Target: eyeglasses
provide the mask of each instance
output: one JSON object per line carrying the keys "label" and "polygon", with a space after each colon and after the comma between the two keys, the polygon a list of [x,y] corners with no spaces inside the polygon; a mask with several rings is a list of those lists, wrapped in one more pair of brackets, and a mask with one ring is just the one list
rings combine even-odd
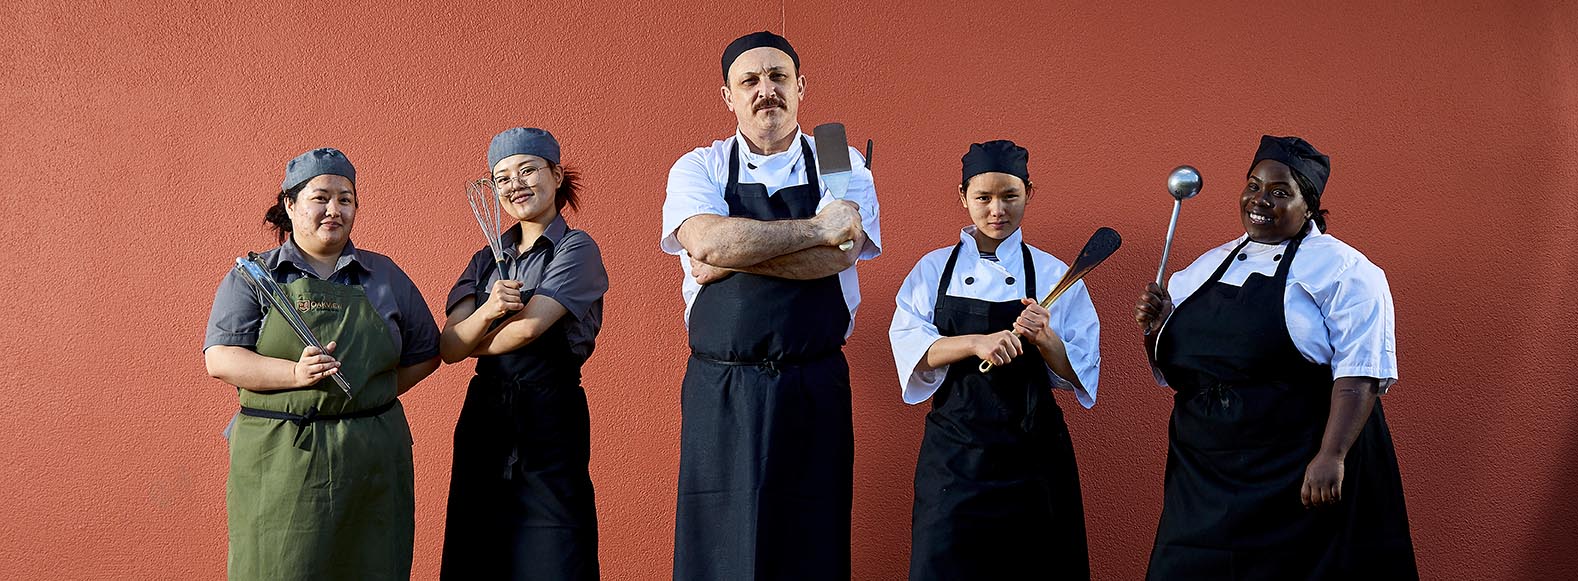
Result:
{"label": "eyeglasses", "polygon": [[502,174],[496,175],[492,177],[492,182],[496,191],[500,191],[508,187],[512,181],[517,183],[522,187],[530,187],[528,180],[540,170],[543,169],[535,166],[526,166],[513,176]]}

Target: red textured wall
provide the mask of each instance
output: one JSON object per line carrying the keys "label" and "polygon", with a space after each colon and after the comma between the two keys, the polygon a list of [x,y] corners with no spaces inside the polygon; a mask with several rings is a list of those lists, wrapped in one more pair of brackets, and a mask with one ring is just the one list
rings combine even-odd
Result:
{"label": "red textured wall", "polygon": [[[1085,2],[808,2],[690,7],[641,0],[621,6],[582,1],[455,6],[426,3],[53,3],[19,0],[0,8],[0,167],[5,255],[0,286],[0,560],[5,578],[217,578],[224,572],[226,444],[218,434],[236,406],[233,391],[206,376],[198,351],[215,284],[235,255],[272,245],[260,222],[286,160],[309,147],[339,146],[358,164],[363,207],[353,239],[397,259],[435,307],[479,241],[460,186],[481,171],[490,135],[518,123],[551,128],[588,181],[585,209],[570,220],[599,239],[612,278],[605,329],[585,377],[592,413],[603,570],[609,579],[663,579],[670,566],[684,340],[677,264],[657,249],[665,171],[680,154],[733,130],[718,95],[717,54],[731,37],[756,29],[786,30],[803,57],[808,87],[802,122],[844,121],[856,142],[873,137],[886,254],[861,267],[865,301],[850,345],[856,418],[855,569],[858,579],[900,579],[906,569],[912,472],[925,408],[902,406],[885,335],[896,287],[919,255],[950,242],[967,218],[956,202],[958,159],[968,142],[1007,137],[1028,146],[1040,190],[1026,225],[1031,242],[1068,258],[1098,225],[1114,226],[1128,238],[1123,250],[1088,279],[1104,328],[1101,402],[1090,412],[1063,396],[1080,459],[1095,576],[1128,580],[1141,576],[1159,511],[1169,394],[1149,381],[1130,314],[1135,295],[1154,272],[1171,203],[1162,185],[1171,166],[1192,162],[1204,172],[1206,191],[1186,205],[1175,250],[1176,266],[1241,232],[1233,203],[1259,134],[1302,134],[1334,158],[1326,204],[1334,231],[1387,270],[1396,302],[1402,379],[1387,398],[1422,572],[1428,579],[1573,578],[1578,572],[1578,407],[1573,294],[1578,272],[1578,8],[1571,2],[1171,3],[1116,8]],[[417,441],[417,577],[436,577],[453,426],[470,366],[447,366],[405,398]]]}

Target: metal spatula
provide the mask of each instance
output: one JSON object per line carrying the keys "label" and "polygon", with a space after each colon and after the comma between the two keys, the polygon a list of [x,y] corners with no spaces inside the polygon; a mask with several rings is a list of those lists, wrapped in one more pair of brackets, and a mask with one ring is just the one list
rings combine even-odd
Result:
{"label": "metal spatula", "polygon": [[[1040,303],[1043,308],[1048,308],[1065,292],[1092,270],[1113,254],[1121,245],[1121,237],[1113,228],[1101,227],[1090,237],[1079,255],[1060,280]],[[994,366],[990,361],[982,361],[978,368],[983,373],[990,371]]]}
{"label": "metal spatula", "polygon": [[[852,171],[845,128],[841,123],[825,123],[814,128],[814,132],[819,178],[827,187],[831,195],[840,201],[846,197]],[[848,251],[853,247],[854,241],[849,239],[838,246],[841,251]]]}

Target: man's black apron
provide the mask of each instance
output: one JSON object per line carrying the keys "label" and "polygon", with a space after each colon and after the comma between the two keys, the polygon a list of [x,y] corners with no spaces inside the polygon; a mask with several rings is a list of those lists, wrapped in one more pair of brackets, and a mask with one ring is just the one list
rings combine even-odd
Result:
{"label": "man's black apron", "polygon": [[[689,322],[691,354],[682,389],[682,432],[674,565],[675,580],[846,579],[850,576],[850,536],[853,469],[853,438],[848,367],[841,350],[850,319],[837,274],[806,282],[745,273],[738,273],[703,287],[693,302]],[[737,144],[731,148],[728,183],[724,192],[732,216],[766,220],[813,218],[820,198],[815,161],[808,140],[800,139],[808,184],[780,189],[771,197],[763,184],[740,183]]]}
{"label": "man's black apron", "polygon": [[1333,381],[1330,366],[1311,363],[1300,354],[1287,331],[1283,304],[1288,274],[1301,242],[1302,232],[1288,243],[1274,277],[1252,274],[1240,288],[1219,281],[1248,240],[1234,249],[1204,284],[1175,310],[1157,344],[1157,364],[1176,393],[1170,427],[1163,510],[1147,576],[1152,579],[1416,579],[1417,575],[1394,448],[1379,400],[1346,458],[1341,501],[1335,506],[1306,510],[1299,497],[1306,467],[1318,452],[1329,413]]}
{"label": "man's black apron", "polygon": [[[565,328],[574,321],[567,315],[530,343],[507,354],[479,357],[455,430],[453,464],[440,577],[450,579],[594,580],[598,578],[596,511],[588,468],[590,452],[589,416],[586,398],[580,382],[583,359],[572,352]],[[538,281],[525,281],[522,302],[529,301]],[[481,306],[488,298],[488,289],[479,288],[474,303]],[[485,269],[479,278],[486,281],[489,273]]]}
{"label": "man's black apron", "polygon": [[[1029,347],[1010,363],[983,374],[976,368],[982,361],[974,356],[950,365],[942,387],[934,394],[917,463],[912,528],[911,580],[1025,579],[1089,579],[1089,568],[1081,494],[1072,442],[1061,411],[1051,394],[1052,384],[1039,350]],[[1018,300],[995,302],[946,295],[961,245],[956,245],[941,275],[933,318],[942,336],[985,334],[1010,329],[1025,307]],[[1035,297],[1035,269],[1029,246],[1022,243],[1026,297]]]}

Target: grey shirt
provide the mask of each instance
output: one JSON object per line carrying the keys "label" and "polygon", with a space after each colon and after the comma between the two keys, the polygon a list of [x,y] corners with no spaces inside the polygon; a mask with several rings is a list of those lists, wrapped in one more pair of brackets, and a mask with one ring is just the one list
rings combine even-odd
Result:
{"label": "grey shirt", "polygon": [[[569,229],[562,215],[555,219],[523,255],[517,251],[522,234],[519,224],[502,233],[501,240],[506,258],[506,265],[514,279],[522,282],[523,296],[526,292],[551,298],[567,309],[566,333],[572,350],[584,361],[591,353],[602,324],[603,296],[608,288],[608,277],[597,245],[585,231]],[[463,300],[471,296],[479,306],[500,276],[491,251],[485,246],[475,254],[450,291],[445,308],[446,314]]]}
{"label": "grey shirt", "polygon": [[[419,290],[404,272],[388,257],[374,252],[356,249],[352,243],[347,243],[328,279],[332,284],[360,284],[378,314],[385,320],[396,348],[400,353],[399,366],[403,367],[423,362],[438,355],[439,329]],[[232,268],[221,281],[217,290],[206,332],[204,348],[220,345],[254,348],[261,329],[264,312],[263,302],[237,271]],[[288,238],[284,244],[261,255],[265,267],[281,285],[304,277],[318,278],[302,251]]]}

